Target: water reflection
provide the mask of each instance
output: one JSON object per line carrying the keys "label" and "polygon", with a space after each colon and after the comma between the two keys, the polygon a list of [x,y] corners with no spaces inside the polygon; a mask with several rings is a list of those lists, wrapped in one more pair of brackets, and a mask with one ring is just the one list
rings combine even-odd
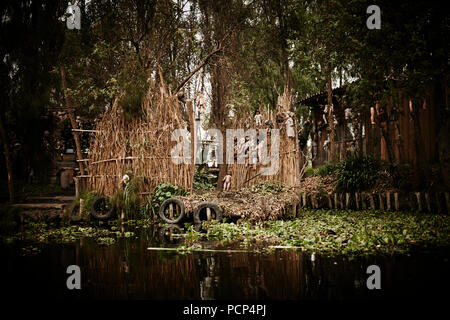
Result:
{"label": "water reflection", "polygon": [[[38,256],[23,257],[12,247],[2,248],[3,263],[1,267],[2,287],[10,293],[10,297],[33,297],[97,299],[252,299],[339,299],[391,298],[429,295],[441,288],[448,287],[448,252],[415,254],[411,257],[404,256],[360,258],[352,260],[346,257],[330,258],[293,251],[276,251],[271,254],[245,252],[225,253],[197,252],[183,256],[171,251],[148,251],[147,246],[176,246],[180,238],[171,234],[179,231],[151,229],[141,232],[137,238],[121,239],[113,246],[101,247],[88,238],[71,245],[47,245]],[[67,278],[66,267],[72,264],[80,265],[82,273],[82,290],[70,291],[66,289],[65,282]],[[366,287],[366,268],[371,264],[378,264],[382,271],[382,290],[369,291]]]}

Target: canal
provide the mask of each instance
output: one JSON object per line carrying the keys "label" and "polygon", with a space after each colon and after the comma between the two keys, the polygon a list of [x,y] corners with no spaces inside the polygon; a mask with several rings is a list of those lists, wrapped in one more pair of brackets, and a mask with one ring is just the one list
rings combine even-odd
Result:
{"label": "canal", "polygon": [[[329,300],[416,299],[443,298],[440,293],[449,287],[449,249],[415,251],[407,255],[351,257],[342,256],[330,257],[293,250],[275,250],[269,253],[255,252],[196,252],[180,254],[175,251],[148,250],[148,247],[173,247],[178,244],[161,236],[161,230],[156,228],[140,229],[134,238],[119,238],[114,244],[107,246],[100,245],[90,238],[83,238],[68,244],[39,244],[39,254],[23,255],[17,245],[2,245],[2,262],[0,268],[3,292],[7,292],[9,298],[32,299],[178,299],[209,300],[222,299]],[[78,265],[81,270],[81,290],[68,290],[66,286],[67,275],[66,270],[69,265]],[[369,290],[366,285],[368,265],[379,265],[381,272],[381,290]]]}

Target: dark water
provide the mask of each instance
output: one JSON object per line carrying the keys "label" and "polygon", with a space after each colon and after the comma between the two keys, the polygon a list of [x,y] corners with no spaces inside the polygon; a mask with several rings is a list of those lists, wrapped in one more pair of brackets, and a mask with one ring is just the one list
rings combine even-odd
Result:
{"label": "dark water", "polygon": [[[40,254],[33,256],[22,256],[19,250],[10,246],[2,248],[2,258],[0,270],[2,291],[7,293],[8,298],[35,299],[204,299],[283,299],[306,300],[325,299],[329,300],[364,299],[418,299],[445,298],[441,293],[449,288],[449,249],[442,249],[432,252],[421,251],[408,256],[375,257],[352,259],[342,258],[327,258],[316,255],[312,262],[310,254],[288,250],[278,250],[270,254],[244,252],[234,253],[219,253],[201,252],[183,255],[165,251],[149,251],[146,247],[170,245],[161,240],[158,230],[148,229],[140,232],[137,238],[120,239],[116,244],[109,246],[100,246],[90,239],[83,239],[71,245],[42,245]],[[81,290],[68,290],[66,286],[66,267],[74,264],[81,267]],[[381,268],[381,290],[368,290],[366,286],[366,268],[373,263]]]}

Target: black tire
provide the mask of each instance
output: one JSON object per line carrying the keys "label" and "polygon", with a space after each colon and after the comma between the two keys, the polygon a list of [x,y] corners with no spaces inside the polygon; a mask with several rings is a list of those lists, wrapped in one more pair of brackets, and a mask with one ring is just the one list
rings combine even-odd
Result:
{"label": "black tire", "polygon": [[[102,220],[102,221],[110,219],[114,217],[116,213],[116,209],[115,206],[110,203],[110,199],[107,197],[102,196],[102,197],[97,198],[92,204],[91,209],[91,214],[93,218],[98,220]],[[107,209],[106,212],[101,209]]]}
{"label": "black tire", "polygon": [[202,202],[197,208],[194,213],[194,223],[197,224],[201,224],[202,220],[206,220],[207,219],[203,216],[207,215],[204,212],[206,208],[210,208],[212,212],[213,211],[214,215],[213,220],[221,221],[222,219],[222,211],[219,206],[211,202]]}
{"label": "black tire", "polygon": [[75,222],[73,223],[80,222],[82,219],[81,215],[79,215],[80,204],[79,203],[74,205],[70,213],[69,220],[70,218],[70,222]]}
{"label": "black tire", "polygon": [[[185,208],[184,204],[180,199],[176,198],[170,198],[166,200],[165,200],[161,205],[158,212],[160,217],[165,223],[174,224],[180,223],[181,221],[185,216]],[[170,204],[174,204],[178,207],[180,212],[178,217],[174,218],[166,217],[165,212],[168,207]]]}
{"label": "black tire", "polygon": [[171,225],[161,228],[159,232],[159,237],[162,243],[166,245],[170,244],[171,245],[178,244],[176,245],[181,244],[184,240],[183,236],[184,232],[183,228],[176,224],[171,224]]}

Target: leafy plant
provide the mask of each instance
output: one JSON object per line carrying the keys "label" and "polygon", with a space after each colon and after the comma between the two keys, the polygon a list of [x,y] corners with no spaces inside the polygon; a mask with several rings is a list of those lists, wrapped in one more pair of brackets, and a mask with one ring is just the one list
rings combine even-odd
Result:
{"label": "leafy plant", "polygon": [[84,190],[73,200],[72,204],[69,209],[69,214],[75,206],[80,204],[80,199],[84,200],[83,206],[81,212],[81,217],[86,220],[89,219],[92,204],[94,201],[99,195],[97,191],[93,190]]}
{"label": "leafy plant", "polygon": [[188,195],[188,193],[183,187],[169,183],[160,183],[156,188],[154,193],[152,197],[152,206],[155,211],[157,211],[162,203],[167,199],[177,196],[184,196]]}
{"label": "leafy plant", "polygon": [[318,176],[322,177],[336,173],[337,165],[335,164],[327,163],[325,164],[320,166],[316,168],[307,168],[305,171],[305,176],[307,177],[314,176]]}
{"label": "leafy plant", "polygon": [[128,182],[125,187],[123,191],[121,190],[115,193],[111,200],[116,207],[120,216],[123,212],[124,219],[128,220],[133,219],[137,219],[146,217],[145,213],[148,212],[144,209],[147,207],[141,207],[141,197],[138,191],[143,179],[140,177],[132,177]]}
{"label": "leafy plant", "polygon": [[355,192],[365,190],[371,188],[375,183],[379,176],[381,168],[379,162],[370,156],[359,157],[355,156],[351,156],[337,164],[335,172],[338,177],[337,190],[340,192]]}
{"label": "leafy plant", "polygon": [[266,182],[262,182],[251,187],[251,191],[261,193],[266,193],[281,192],[284,190],[281,184],[277,182],[268,181]]}
{"label": "leafy plant", "polygon": [[194,177],[193,188],[197,190],[214,190],[217,179],[217,175],[208,172],[203,165],[198,167],[194,175]]}

